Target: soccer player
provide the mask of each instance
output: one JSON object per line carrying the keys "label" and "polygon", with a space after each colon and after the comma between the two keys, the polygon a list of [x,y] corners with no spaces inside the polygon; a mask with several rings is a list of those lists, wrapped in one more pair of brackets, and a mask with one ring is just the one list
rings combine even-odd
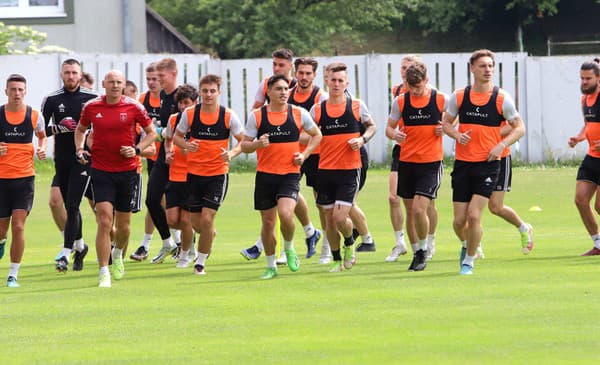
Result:
{"label": "soccer player", "polygon": [[[340,63],[331,67],[327,80],[330,98],[312,107],[311,114],[323,133],[323,137],[320,149],[320,154],[317,189],[317,204],[321,205],[325,211],[326,221],[326,232],[333,258],[330,272],[338,272],[344,269],[351,269],[355,262],[354,245],[354,239],[352,233],[352,224],[349,214],[359,189],[361,161],[360,148],[368,142],[376,132],[376,128],[366,106],[362,101],[346,96],[346,89],[348,85],[347,68],[345,64]],[[340,233],[344,238],[344,244],[343,265],[340,249]],[[365,132],[361,136],[359,123],[365,125]]]}
{"label": "soccer player", "polygon": [[61,76],[63,83],[63,87],[46,96],[42,103],[42,112],[44,119],[49,123],[46,127],[46,136],[54,136],[54,156],[55,174],[52,181],[50,207],[55,221],[63,235],[63,248],[55,258],[55,267],[58,272],[64,272],[68,270],[70,255],[74,251],[72,271],[79,271],[83,269],[83,263],[88,251],[88,247],[84,242],[82,234],[82,221],[80,211],[80,207],[84,194],[91,200],[89,167],[78,163],[75,156],[74,133],[84,103],[96,97],[96,94],[80,86],[82,74],[80,62],[74,59],[66,59],[61,66]]}
{"label": "soccer player", "polygon": [[[157,133],[163,132],[160,126],[160,107],[161,103],[160,98],[161,89],[159,77],[156,68],[156,63],[151,63],[145,68],[146,78],[146,82],[148,90],[140,95],[138,101],[143,104],[150,117],[157,128]],[[145,215],[145,222],[143,239],[140,245],[135,252],[131,254],[130,259],[137,261],[147,260],[154,229],[154,225],[148,210]],[[154,164],[157,159],[161,143],[157,141],[155,144],[155,154],[146,158],[148,175],[150,176]]]}
{"label": "soccer player", "polygon": [[[139,102],[123,95],[125,80],[124,76],[120,71],[112,70],[106,74],[102,83],[106,95],[91,100],[84,105],[79,123],[75,131],[75,143],[77,158],[80,163],[86,164],[91,154],[83,149],[85,132],[91,126],[94,131],[94,142],[92,146],[92,157],[91,172],[97,223],[96,250],[100,269],[99,280],[99,287],[111,287],[111,275],[108,269],[108,261],[111,254],[110,233],[114,221],[116,225],[116,246],[112,253],[113,275],[118,281],[125,273],[122,255],[129,239],[133,192],[137,174],[136,156],[140,155],[142,150],[151,145],[156,137],[152,122],[144,108]],[[147,134],[136,144],[136,124]]]}
{"label": "soccer player", "polygon": [[[534,249],[533,228],[530,224],[523,221],[515,210],[504,203],[505,194],[511,190],[512,172],[512,160],[510,147],[506,147],[501,154],[500,169],[497,182],[491,195],[488,205],[490,212],[500,217],[517,228],[519,230],[521,241],[521,250],[524,255],[529,254]],[[501,134],[504,138],[510,131],[511,127],[509,126],[504,127],[507,123],[503,123]],[[479,253],[483,259],[483,251],[480,246]]]}
{"label": "soccer player", "polygon": [[134,82],[130,80],[126,80],[126,85],[124,91],[124,95],[133,99],[137,99],[138,97],[138,90],[137,86]]}
{"label": "soccer player", "polygon": [[7,78],[5,92],[8,97],[8,103],[0,107],[0,259],[4,254],[8,229],[11,229],[10,265],[7,283],[8,287],[15,288],[20,286],[17,280],[25,245],[25,229],[26,219],[32,207],[34,199],[34,153],[33,138],[34,134],[38,138],[37,155],[38,159],[45,159],[46,140],[44,120],[40,112],[25,104],[24,99],[27,91],[26,80],[22,75],[12,74]]}
{"label": "soccer player", "polygon": [[[307,257],[311,257],[314,253],[314,248],[322,235],[321,231],[314,228],[310,218],[306,201],[302,194],[299,193],[295,210],[295,213],[302,225],[306,236],[307,252]],[[297,84],[297,80],[291,76],[293,53],[290,49],[280,49],[272,52],[273,62],[273,75],[283,75],[288,82],[289,89],[292,90]],[[269,78],[265,78],[261,83],[256,94],[253,109],[259,108],[269,101],[269,97],[267,91],[267,86]],[[263,248],[263,244],[260,236],[254,245],[249,248],[241,250],[241,255],[247,259],[257,259],[260,255]],[[284,251],[277,262],[284,265],[287,261]]]}
{"label": "soccer player", "polygon": [[386,129],[386,136],[401,145],[402,152],[399,156],[397,175],[397,195],[402,197],[407,213],[407,231],[413,231],[418,240],[418,247],[414,249],[413,259],[408,269],[410,271],[421,271],[425,269],[427,260],[429,224],[428,207],[437,196],[443,174],[442,162],[443,158],[442,133],[440,126],[442,116],[446,106],[448,97],[430,86],[426,67],[421,61],[413,61],[405,72],[405,86],[408,90],[395,98]]}
{"label": "soccer player", "polygon": [[[254,197],[254,207],[261,212],[262,223],[261,236],[267,258],[267,268],[261,279],[271,279],[277,276],[275,247],[276,243],[275,227],[277,216],[279,216],[287,264],[291,271],[298,271],[300,263],[293,245],[295,224],[294,213],[299,190],[300,168],[306,157],[314,150],[321,140],[321,133],[307,111],[302,108],[288,104],[289,84],[285,75],[278,74],[271,77],[267,84],[267,92],[271,103],[252,112],[248,118],[246,134],[241,145],[242,151],[246,153],[257,152],[257,168]],[[312,137],[304,152],[300,152],[299,137],[303,130]]]}
{"label": "soccer player", "polygon": [[189,194],[187,186],[188,154],[186,149],[182,149],[173,144],[174,131],[177,127],[183,115],[184,110],[196,104],[198,100],[198,93],[195,87],[188,85],[184,85],[179,87],[175,95],[175,99],[178,104],[178,113],[171,115],[168,126],[165,133],[165,160],[169,166],[169,182],[165,191],[167,221],[170,227],[181,231],[181,250],[176,268],[187,268],[191,261],[195,260],[195,250],[189,251],[192,246],[194,233],[192,227],[188,202]]}
{"label": "soccer player", "polygon": [[[159,154],[151,172],[147,186],[146,205],[153,222],[161,237],[163,245],[158,253],[152,260],[153,264],[162,263],[167,255],[177,255],[178,245],[174,242],[180,242],[180,237],[176,237],[176,241],[173,238],[167,222],[165,210],[161,203],[169,177],[169,165],[165,163],[165,152],[164,143],[160,145]],[[178,111],[178,107],[174,97],[177,90],[177,75],[178,73],[176,61],[171,58],[164,58],[156,64],[156,68],[162,89],[160,93],[161,104],[159,113],[160,117],[160,127],[164,129],[168,124],[169,117]]]}
{"label": "soccer player", "polygon": [[[463,89],[457,90],[452,94],[442,121],[444,133],[456,140],[455,153],[456,157],[452,174],[453,203],[454,217],[453,228],[462,245],[461,252],[461,275],[472,275],[476,252],[483,234],[481,222],[483,210],[487,204],[497,182],[502,151],[515,142],[525,133],[525,127],[510,95],[492,83],[495,64],[494,54],[486,49],[474,51],[470,59],[470,71],[473,75],[473,84]],[[501,127],[504,120],[512,127],[507,136],[501,137]],[[459,128],[455,129],[453,123],[457,115],[459,119]]]}
{"label": "soccer player", "polygon": [[[400,145],[395,142],[392,152],[392,156],[391,169],[389,179],[389,200],[390,218],[395,235],[396,243],[391,252],[386,258],[386,262],[394,262],[398,260],[399,256],[406,254],[407,250],[404,233],[402,228],[404,219],[400,202],[400,198],[397,194],[398,180],[398,165],[400,153]],[[435,200],[431,200],[427,212],[429,220],[429,233],[427,239],[427,260],[431,259],[435,252],[435,233],[437,225],[437,210],[435,206]],[[392,94],[394,98],[408,91],[406,80],[406,71],[412,62],[422,62],[421,57],[410,54],[403,57],[401,61],[401,73],[402,83],[392,87]],[[413,249],[413,254],[418,250],[418,246],[416,234],[413,230],[407,230],[410,242]],[[408,221],[413,217],[407,217],[407,225],[412,222]]]}
{"label": "soccer player", "polygon": [[578,170],[575,194],[575,203],[585,227],[593,242],[593,247],[581,256],[591,256],[600,255],[600,234],[596,217],[590,205],[591,200],[596,193],[594,209],[600,214],[600,198],[598,194],[598,187],[600,183],[600,100],[599,96],[600,67],[596,60],[582,63],[580,68],[581,90],[582,94],[581,103],[584,121],[584,126],[576,136],[570,137],[568,143],[570,147],[575,147],[578,143],[587,139],[589,146],[588,151]]}
{"label": "soccer player", "polygon": [[[190,212],[192,227],[200,234],[198,242],[198,256],[194,264],[194,274],[199,275],[205,275],[206,261],[211,251],[215,232],[214,223],[217,212],[224,200],[228,187],[229,178],[228,173],[229,161],[241,153],[241,141],[244,134],[244,128],[238,116],[230,109],[219,105],[221,79],[218,75],[207,74],[200,81],[200,92],[202,104],[187,108],[181,115],[181,119],[175,130],[174,141],[176,148],[186,151],[187,159],[187,195],[187,208]],[[182,267],[188,259],[187,250],[190,249],[182,244],[182,250],[178,267]],[[238,143],[232,150],[228,150],[230,135],[237,139]],[[172,164],[171,170],[175,169]]]}

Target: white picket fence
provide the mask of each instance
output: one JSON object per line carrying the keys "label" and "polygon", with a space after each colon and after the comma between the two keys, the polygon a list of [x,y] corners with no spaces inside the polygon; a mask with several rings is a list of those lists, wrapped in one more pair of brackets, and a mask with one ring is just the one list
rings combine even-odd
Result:
{"label": "white picket fence", "polygon": [[[529,57],[524,53],[496,53],[495,83],[509,92],[515,99],[518,108],[527,126],[527,134],[514,148],[516,159],[537,162],[545,160],[571,158],[584,155],[586,147],[583,143],[577,150],[567,148],[566,141],[569,136],[577,133],[582,125],[579,103],[579,85],[578,70],[582,61],[592,58],[583,56],[559,57]],[[218,60],[205,55],[125,54],[111,55],[86,54],[53,54],[25,56],[0,56],[0,80],[5,80],[10,73],[22,73],[28,80],[28,103],[39,108],[44,96],[50,92],[61,87],[60,64],[66,58],[74,57],[82,61],[84,70],[96,77],[95,89],[102,93],[100,81],[109,69],[119,69],[143,91],[145,87],[145,66],[166,56],[172,57],[177,61],[179,70],[178,80],[180,84],[189,83],[197,86],[200,77],[211,72],[223,78],[221,104],[229,106],[244,119],[250,110],[260,81],[273,73],[270,59]],[[369,54],[355,56],[317,57],[321,71],[331,61],[341,61],[349,66],[350,92],[366,103],[380,131],[368,145],[371,160],[385,162],[389,154],[390,143],[384,134],[391,101],[391,86],[400,82],[400,62],[404,54]],[[422,57],[428,68],[430,83],[443,92],[450,93],[456,88],[463,87],[471,82],[468,64],[470,54],[459,53],[455,54],[423,54]],[[445,137],[444,150],[447,155],[452,155],[453,141]],[[316,84],[323,85],[323,72],[319,72]],[[7,102],[4,94],[0,99],[0,103]]]}

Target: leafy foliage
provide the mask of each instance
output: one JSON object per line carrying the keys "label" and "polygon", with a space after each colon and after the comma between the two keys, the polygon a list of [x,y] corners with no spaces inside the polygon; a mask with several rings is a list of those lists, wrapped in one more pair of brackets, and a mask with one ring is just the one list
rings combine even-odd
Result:
{"label": "leafy foliage", "polygon": [[31,54],[55,52],[66,52],[66,49],[54,46],[41,46],[46,40],[46,34],[38,31],[28,26],[20,26],[10,25],[6,26],[4,23],[0,22],[0,55],[13,54]]}

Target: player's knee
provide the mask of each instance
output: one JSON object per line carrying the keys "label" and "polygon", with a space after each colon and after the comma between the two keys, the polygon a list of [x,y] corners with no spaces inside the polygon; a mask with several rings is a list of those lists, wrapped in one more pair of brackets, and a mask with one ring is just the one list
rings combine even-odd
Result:
{"label": "player's knee", "polygon": [[490,200],[488,206],[489,209],[492,214],[499,215],[502,209],[503,205],[504,204],[499,204]]}
{"label": "player's knee", "polygon": [[393,207],[399,207],[401,202],[400,198],[398,196],[394,194],[390,194],[388,197],[388,201],[390,206]]}
{"label": "player's knee", "polygon": [[574,200],[575,205],[578,207],[584,207],[589,206],[589,199],[586,199],[588,198],[584,196],[579,194],[576,194]]}
{"label": "player's knee", "polygon": [[467,214],[467,224],[472,225],[476,225],[480,224],[481,217],[481,213],[477,211],[469,211]]}

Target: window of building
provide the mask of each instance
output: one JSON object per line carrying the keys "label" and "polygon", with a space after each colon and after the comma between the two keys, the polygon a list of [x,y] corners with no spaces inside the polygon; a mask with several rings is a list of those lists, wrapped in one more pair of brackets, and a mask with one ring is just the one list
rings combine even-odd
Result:
{"label": "window of building", "polygon": [[0,18],[51,18],[66,17],[67,15],[65,8],[64,0],[0,0]]}

